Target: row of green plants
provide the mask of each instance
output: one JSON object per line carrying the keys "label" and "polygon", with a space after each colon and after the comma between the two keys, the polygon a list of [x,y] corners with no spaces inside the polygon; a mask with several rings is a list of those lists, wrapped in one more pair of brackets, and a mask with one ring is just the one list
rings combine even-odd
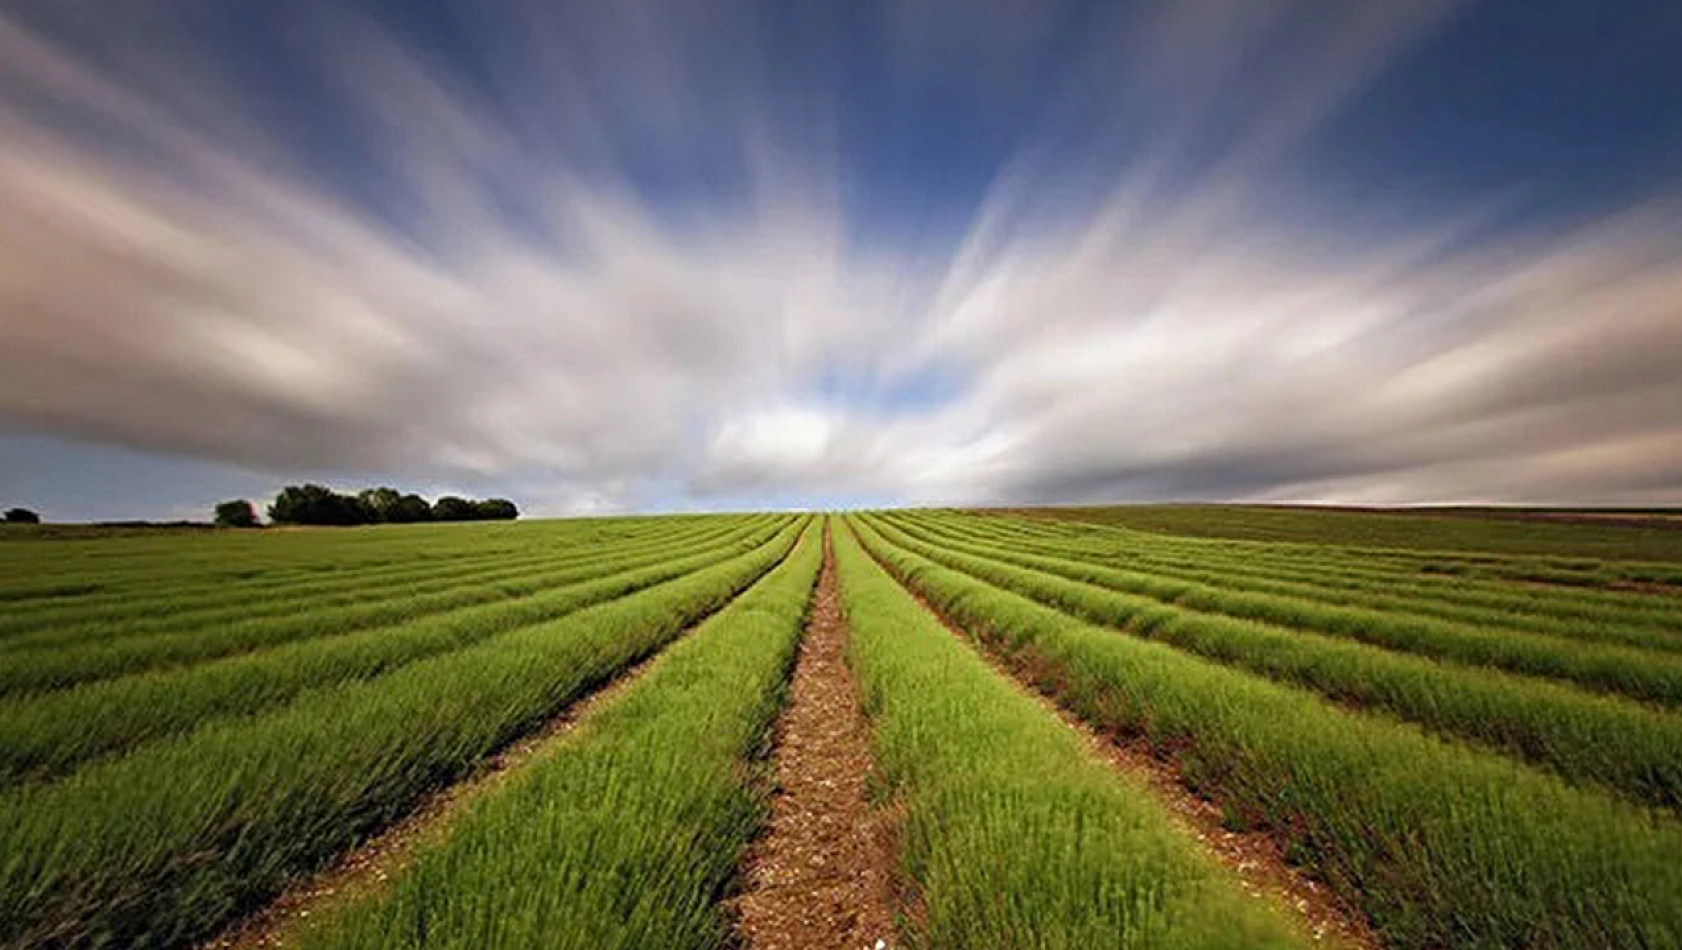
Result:
{"label": "row of green plants", "polygon": [[814,525],[789,559],[664,654],[622,692],[594,711],[554,752],[527,765],[515,779],[481,801],[439,846],[422,854],[388,892],[345,908],[325,927],[306,936],[303,945],[316,950],[407,946],[472,950],[639,948],[709,950],[729,945],[729,929],[718,903],[734,877],[743,850],[765,813],[758,759],[781,701],[823,554],[821,530]]}
{"label": "row of green plants", "polygon": [[1424,512],[1351,511],[1326,508],[1205,504],[1201,505],[1139,505],[1041,510],[1040,516],[1173,536],[1342,548],[1369,554],[1466,559],[1477,554],[1508,561],[1523,559],[1551,565],[1600,570],[1668,568],[1674,575],[1682,544],[1671,530],[1611,525],[1587,525],[1509,516],[1514,513],[1495,509]]}
{"label": "row of green plants", "polygon": [[23,630],[0,639],[0,653],[48,648],[135,636],[185,632],[233,622],[294,612],[302,605],[311,610],[344,605],[367,605],[438,592],[445,587],[491,582],[528,573],[535,567],[581,565],[598,558],[660,549],[686,540],[699,544],[770,520],[721,520],[704,531],[674,532],[672,538],[646,537],[584,545],[532,544],[512,551],[433,562],[424,561],[339,572],[326,577],[311,576],[296,580],[262,578],[224,586],[212,591],[190,591],[167,587],[124,603],[87,605],[78,610],[62,610],[37,629]]}
{"label": "row of green plants", "polygon": [[[1671,621],[1657,620],[1646,606],[1634,610],[1623,604],[1557,604],[1519,592],[1504,592],[1493,595],[1465,590],[1463,585],[1410,583],[1404,576],[1358,580],[1309,576],[1287,569],[1258,567],[1241,561],[1197,564],[1180,558],[1171,560],[1144,556],[1126,558],[1126,566],[1189,580],[1230,584],[1237,588],[1315,599],[1336,599],[1356,590],[1368,607],[1402,613],[1413,613],[1460,623],[1674,652],[1682,651],[1682,636]],[[1102,557],[1120,563],[1120,557],[1112,553]]]}
{"label": "row of green plants", "polygon": [[1196,570],[1243,568],[1263,576],[1298,578],[1306,585],[1326,585],[1433,598],[1471,610],[1481,610],[1532,623],[1599,621],[1611,615],[1646,632],[1682,633],[1682,621],[1663,606],[1663,600],[1645,592],[1593,590],[1482,580],[1431,572],[1418,565],[1373,564],[1346,556],[1336,561],[1307,562],[1259,557],[1253,552],[1225,552],[1200,557],[1198,553],[1138,548],[1137,553],[1160,567]]}
{"label": "row of green plants", "polygon": [[[141,594],[160,585],[195,587],[208,591],[228,583],[260,578],[282,581],[325,576],[351,569],[436,562],[470,554],[516,551],[539,544],[593,544],[723,519],[729,516],[673,516],[661,527],[650,518],[580,519],[526,523],[483,524],[468,532],[449,526],[416,526],[395,531],[345,532],[309,531],[251,532],[213,532],[85,539],[45,539],[25,545],[0,545],[0,591],[57,584],[74,586],[82,592],[44,600],[43,604]],[[29,607],[10,598],[12,607]]]}
{"label": "row of green plants", "polygon": [[1668,649],[1682,643],[1682,622],[1673,606],[1646,594],[1577,591],[1572,589],[1524,588],[1421,573],[1417,564],[1398,564],[1335,548],[1309,554],[1271,550],[1275,546],[1158,538],[1150,535],[1093,530],[1073,540],[1028,533],[1036,524],[1031,520],[959,516],[942,519],[953,527],[1046,549],[1120,561],[1139,569],[1196,580],[1216,579],[1236,587],[1266,586],[1274,592],[1314,598],[1343,597],[1356,590],[1367,604],[1407,612],[1410,604],[1423,605],[1435,615],[1479,624]]}
{"label": "row of green plants", "polygon": [[[63,639],[77,631],[152,631],[182,626],[197,616],[245,607],[254,612],[299,598],[317,599],[359,593],[365,596],[383,596],[390,590],[446,577],[546,561],[561,562],[592,556],[595,551],[653,545],[661,542],[663,533],[652,531],[624,537],[593,539],[594,532],[535,531],[515,545],[503,542],[441,552],[417,552],[402,558],[328,566],[328,560],[309,571],[248,571],[245,576],[208,581],[200,574],[183,577],[155,577],[142,586],[125,587],[107,594],[16,606],[0,619],[0,649],[13,649],[40,637]],[[729,529],[740,521],[723,517],[709,524],[674,528],[671,536],[703,537]]]}
{"label": "row of green plants", "polygon": [[1085,622],[887,543],[866,524],[860,527],[868,547],[980,643],[1016,664],[1043,689],[1103,731],[1142,738],[1177,761],[1190,784],[1220,802],[1234,825],[1264,828],[1288,843],[1291,855],[1365,910],[1391,947],[1548,948],[1682,946],[1682,863],[1682,834],[1675,822],[1493,754],[1431,737],[1385,718],[1347,711],[1313,694]]}
{"label": "row of green plants", "polygon": [[[1305,629],[1462,664],[1493,667],[1519,673],[1556,678],[1602,692],[1617,693],[1670,706],[1682,705],[1682,657],[1654,651],[1447,623],[1427,618],[1364,609],[1360,598],[1351,594],[1343,605],[1243,591],[1093,565],[1012,552],[1002,547],[993,548],[1003,559],[1023,565],[1078,572],[1085,580],[1194,609]],[[942,541],[949,547],[966,547],[955,541]],[[897,524],[914,524],[902,515]]]}
{"label": "row of green plants", "polygon": [[849,659],[862,684],[878,763],[901,819],[898,834],[904,872],[916,890],[915,945],[945,948],[1199,948],[1307,946],[1274,909],[1244,895],[1237,884],[1207,858],[1143,785],[1108,768],[1073,732],[1002,677],[940,625],[860,549],[850,532],[838,532],[836,546],[844,604],[851,629]]}
{"label": "row of green plants", "polygon": [[0,795],[0,945],[20,947],[160,947],[188,945],[272,896],[297,874],[313,869],[411,809],[423,794],[464,776],[488,754],[551,718],[617,672],[663,647],[689,626],[723,607],[785,556],[805,526],[797,522],[762,546],[707,568],[547,623],[506,632],[460,650],[408,664],[386,675],[318,690],[272,712],[222,721],[174,739],[163,740],[46,785],[25,784]]}
{"label": "row of green plants", "polygon": [[540,591],[595,576],[605,566],[635,567],[657,562],[670,555],[668,551],[639,552],[623,559],[608,557],[556,569],[540,566],[491,582],[450,587],[431,593],[323,611],[302,608],[300,612],[260,617],[201,630],[171,631],[11,656],[0,670],[0,697],[19,698],[150,670],[176,668],[294,642],[398,624],[428,616],[527,597]]}
{"label": "row of green plants", "polygon": [[1479,582],[1419,573],[1415,566],[1393,565],[1333,548],[1312,559],[1305,556],[1284,557],[1267,545],[1247,544],[1234,550],[1215,542],[1155,538],[1147,535],[1096,530],[1073,540],[1057,540],[1027,534],[1031,519],[1006,519],[929,513],[945,527],[983,540],[1008,541],[1038,552],[1068,554],[1143,571],[1193,580],[1213,580],[1245,589],[1259,589],[1315,599],[1335,599],[1355,595],[1368,605],[1399,612],[1424,609],[1439,617],[1510,630],[1523,630],[1671,650],[1682,640],[1682,623],[1674,609],[1674,601],[1648,593],[1594,592]]}
{"label": "row of green plants", "polygon": [[871,523],[889,543],[1088,621],[1113,627],[1270,678],[1300,684],[1345,705],[1378,710],[1444,734],[1506,752],[1551,769],[1569,781],[1599,784],[1644,803],[1671,808],[1682,806],[1682,717],[1617,698],[1594,695],[1548,681],[1483,669],[1460,667],[1290,628],[1198,612],[1113,590],[1081,563],[1035,557],[1032,566],[1021,566],[1001,552],[975,553],[921,540],[879,519]]}
{"label": "row of green plants", "polygon": [[[610,559],[558,576],[531,594],[340,636],[315,637],[213,662],[102,681],[19,702],[0,703],[0,787],[25,779],[56,778],[95,758],[130,750],[144,743],[198,728],[221,717],[252,714],[287,703],[307,691],[381,675],[414,661],[460,649],[509,630],[549,621],[592,605],[628,595],[716,563],[740,546],[733,540],[697,547],[686,544],[630,562]],[[752,546],[764,543],[772,532],[764,531],[745,541]]]}

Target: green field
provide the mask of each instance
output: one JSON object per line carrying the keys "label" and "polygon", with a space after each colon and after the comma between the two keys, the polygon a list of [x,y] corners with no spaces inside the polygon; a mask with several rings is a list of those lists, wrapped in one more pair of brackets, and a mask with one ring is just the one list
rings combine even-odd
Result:
{"label": "green field", "polygon": [[1101,507],[1022,509],[1023,514],[1172,535],[1258,541],[1487,553],[1594,559],[1682,561],[1682,509],[1633,510],[1480,508],[1344,509],[1281,506],[1160,504]]}
{"label": "green field", "polygon": [[[765,829],[778,721],[819,576],[837,583],[873,761],[871,806],[892,820],[898,931],[893,944],[934,948],[1293,947],[1321,946],[1291,902],[1255,888],[1175,812],[1175,794],[1212,805],[1227,828],[1270,846],[1389,948],[1674,948],[1682,946],[1682,551],[1672,528],[1526,520],[1505,512],[1391,514],[1207,506],[1130,508],[681,516],[277,531],[12,531],[0,548],[0,947],[201,947],[394,827],[415,829],[409,857],[284,921],[285,944],[319,948],[724,948],[739,945],[732,917],[746,852]],[[1179,784],[1173,794],[1094,748],[1092,734],[1155,762]]]}

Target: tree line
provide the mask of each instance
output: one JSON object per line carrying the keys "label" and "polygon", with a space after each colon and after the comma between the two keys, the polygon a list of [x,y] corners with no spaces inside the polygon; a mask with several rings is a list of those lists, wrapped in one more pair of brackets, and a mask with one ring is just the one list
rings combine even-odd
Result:
{"label": "tree line", "polygon": [[[389,487],[370,488],[354,494],[339,493],[318,484],[285,486],[266,509],[271,522],[282,524],[347,526],[368,524],[512,520],[518,517],[518,510],[514,503],[505,499],[474,500],[455,496],[442,496],[432,503],[414,493],[405,494]],[[255,527],[259,523],[256,508],[249,500],[238,499],[218,504],[215,509],[215,524],[225,527]]]}

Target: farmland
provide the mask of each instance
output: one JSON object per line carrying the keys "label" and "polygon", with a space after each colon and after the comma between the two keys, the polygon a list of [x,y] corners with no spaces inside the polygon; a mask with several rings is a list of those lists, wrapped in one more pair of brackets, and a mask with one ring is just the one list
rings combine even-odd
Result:
{"label": "farmland", "polygon": [[[0,539],[0,947],[635,948],[914,946],[934,948],[1245,947],[1682,948],[1682,564],[1666,527],[1535,520],[1496,514],[1392,515],[1208,507],[680,516],[278,531],[24,532]],[[1396,519],[1345,532],[1340,517]]]}

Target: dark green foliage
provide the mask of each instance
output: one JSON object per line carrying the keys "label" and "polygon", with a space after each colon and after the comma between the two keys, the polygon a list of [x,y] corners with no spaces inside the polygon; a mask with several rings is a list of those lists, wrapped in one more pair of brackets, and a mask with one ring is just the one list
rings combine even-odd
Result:
{"label": "dark green foliage", "polygon": [[392,523],[419,523],[431,521],[433,517],[432,508],[421,495],[407,494],[402,496],[386,510],[386,520]]}
{"label": "dark green foliage", "polygon": [[301,486],[286,486],[268,508],[269,519],[284,524],[343,526],[370,523],[370,514],[357,497],[337,493],[323,486],[314,483]]}
{"label": "dark green foliage", "polygon": [[258,526],[258,516],[252,503],[244,499],[224,501],[214,508],[215,524],[220,527],[237,528],[252,528]]}
{"label": "dark green foliage", "polygon": [[358,499],[371,520],[375,522],[391,522],[395,520],[391,515],[404,496],[396,490],[389,487],[379,487],[362,490],[358,495]]}
{"label": "dark green foliage", "polygon": [[40,520],[39,515],[32,510],[21,508],[12,508],[4,512],[4,522],[14,524],[38,524]]}
{"label": "dark green foliage", "polygon": [[456,496],[442,496],[434,502],[432,508],[433,520],[443,522],[468,521],[477,520],[477,511],[472,501]]}
{"label": "dark green foliage", "polygon": [[354,496],[335,492],[319,484],[285,487],[269,507],[270,519],[278,523],[306,525],[345,526],[381,523],[401,523],[515,520],[519,512],[514,503],[505,499],[472,500],[456,496],[444,496],[431,505],[417,494],[401,494],[390,486],[366,489]]}

